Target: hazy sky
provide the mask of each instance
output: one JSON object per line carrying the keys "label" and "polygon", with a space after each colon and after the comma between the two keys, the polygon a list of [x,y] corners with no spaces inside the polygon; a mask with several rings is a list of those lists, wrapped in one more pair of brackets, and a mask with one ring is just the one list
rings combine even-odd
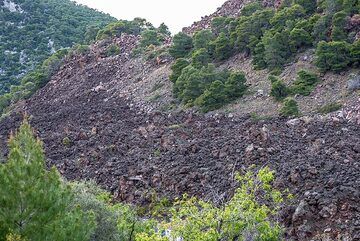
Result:
{"label": "hazy sky", "polygon": [[217,8],[221,6],[226,0],[74,0],[77,2],[110,14],[119,19],[124,19],[131,20],[137,17],[145,18],[156,26],[160,25],[163,21],[168,26],[173,33],[179,32],[184,27],[191,25],[193,22],[201,19],[201,17],[215,12]]}

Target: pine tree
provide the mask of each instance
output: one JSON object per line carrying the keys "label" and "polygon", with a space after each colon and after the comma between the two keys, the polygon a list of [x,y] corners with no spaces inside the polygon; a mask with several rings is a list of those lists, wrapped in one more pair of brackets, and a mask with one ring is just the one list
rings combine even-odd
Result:
{"label": "pine tree", "polygon": [[192,62],[193,66],[199,69],[204,66],[207,66],[209,62],[210,58],[210,57],[206,49],[204,48],[203,48],[196,50],[192,55]]}
{"label": "pine tree", "polygon": [[25,120],[16,135],[11,137],[9,141],[9,147],[10,151],[7,162],[0,165],[0,240],[4,241],[8,234],[18,235],[27,240],[77,241],[89,240],[93,227],[93,222],[92,215],[84,213],[77,208],[71,205],[72,195],[68,187],[63,183],[57,170],[54,168],[47,172],[45,168],[45,159],[41,142],[34,138],[30,125]]}
{"label": "pine tree", "polygon": [[220,34],[216,40],[215,41],[215,58],[218,60],[224,60],[228,59],[231,55],[232,51],[232,48],[229,40],[224,33],[220,33]]}
{"label": "pine tree", "polygon": [[247,88],[246,83],[246,78],[244,73],[242,72],[232,72],[229,77],[227,81],[225,83],[225,91],[229,100],[233,100],[242,96],[243,96]]}
{"label": "pine tree", "polygon": [[173,44],[170,48],[169,51],[170,55],[174,57],[175,58],[180,58],[185,57],[189,54],[193,47],[193,42],[191,37],[184,33],[180,32],[181,33],[176,34],[173,39]]}

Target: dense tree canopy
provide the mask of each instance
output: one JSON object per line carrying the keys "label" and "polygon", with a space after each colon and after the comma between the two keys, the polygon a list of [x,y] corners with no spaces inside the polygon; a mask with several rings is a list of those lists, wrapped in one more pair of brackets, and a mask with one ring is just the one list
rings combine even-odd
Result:
{"label": "dense tree canopy", "polygon": [[11,85],[18,84],[20,77],[40,63],[57,50],[61,48],[70,47],[75,43],[82,42],[86,32],[86,41],[93,40],[98,28],[116,20],[110,16],[96,11],[87,7],[76,4],[69,0],[12,0],[16,5],[16,11],[6,8],[1,0],[0,8],[0,94],[9,91]]}

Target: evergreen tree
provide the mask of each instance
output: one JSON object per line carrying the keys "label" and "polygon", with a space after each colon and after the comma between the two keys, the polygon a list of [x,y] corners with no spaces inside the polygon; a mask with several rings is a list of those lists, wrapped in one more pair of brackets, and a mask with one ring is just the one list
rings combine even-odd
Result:
{"label": "evergreen tree", "polygon": [[164,24],[166,23],[161,23],[157,30],[158,33],[163,34],[167,36],[170,36],[171,34],[167,25]]}
{"label": "evergreen tree", "polygon": [[189,54],[193,47],[193,42],[191,37],[186,34],[182,32],[176,34],[173,39],[173,43],[169,50],[170,55],[174,57],[175,58],[181,58],[185,57]]}
{"label": "evergreen tree", "polygon": [[213,39],[213,35],[211,31],[209,30],[202,30],[195,33],[193,41],[194,41],[194,47],[195,49],[199,49],[203,48],[208,49],[209,42],[210,43]]}
{"label": "evergreen tree", "polygon": [[232,72],[229,77],[225,83],[225,92],[229,100],[233,100],[242,96],[243,96],[247,88],[246,83],[246,78],[244,73],[242,72]]}
{"label": "evergreen tree", "polygon": [[0,240],[4,241],[7,235],[11,233],[18,235],[27,240],[78,241],[88,240],[94,227],[92,214],[82,212],[79,208],[71,206],[73,197],[68,186],[63,183],[58,172],[53,167],[49,172],[45,168],[45,159],[42,147],[42,143],[34,138],[31,128],[25,120],[16,135],[11,137],[9,141],[9,147],[10,151],[7,162],[0,165]]}
{"label": "evergreen tree", "polygon": [[354,65],[355,66],[359,67],[360,65],[360,40],[358,40],[352,44],[351,49],[351,56],[352,62]]}
{"label": "evergreen tree", "polygon": [[326,41],[326,42],[330,40],[330,30],[332,19],[330,15],[327,15],[320,17],[318,21],[315,23],[314,28],[312,34],[315,41],[315,43],[317,43],[321,41]]}
{"label": "evergreen tree", "polygon": [[192,62],[193,66],[199,69],[203,67],[203,66],[207,66],[209,62],[210,58],[208,53],[206,49],[204,48],[203,48],[196,50],[192,55]]}
{"label": "evergreen tree", "polygon": [[346,25],[346,20],[347,14],[343,11],[339,12],[338,12],[333,16],[332,23],[333,26],[331,35],[332,41],[346,41],[347,39],[347,33],[345,29]]}
{"label": "evergreen tree", "polygon": [[298,4],[304,8],[307,14],[311,14],[315,12],[317,7],[317,0],[295,0],[294,3],[297,4]]}
{"label": "evergreen tree", "polygon": [[280,109],[280,113],[282,116],[289,117],[295,117],[299,115],[300,113],[299,111],[297,102],[292,98],[290,96],[283,101],[283,106],[281,110]]}
{"label": "evergreen tree", "polygon": [[147,47],[151,45],[152,45],[156,46],[160,44],[160,43],[158,39],[158,35],[156,31],[154,30],[146,30],[142,32],[141,37],[141,41],[140,43],[141,47]]}
{"label": "evergreen tree", "polygon": [[187,60],[183,58],[180,58],[175,61],[175,62],[171,67],[172,73],[169,78],[173,83],[175,83],[181,74],[182,70],[187,66],[190,64]]}
{"label": "evergreen tree", "polygon": [[272,70],[277,68],[281,68],[285,64],[292,53],[291,53],[289,41],[289,31],[285,30],[281,32],[275,32],[275,34],[271,33],[272,32],[267,32],[263,39],[264,49],[264,59],[268,68]]}
{"label": "evergreen tree", "polygon": [[216,80],[210,86],[207,90],[205,90],[203,94],[195,101],[196,105],[200,106],[202,111],[206,112],[217,109],[223,106],[227,101],[225,86],[222,81]]}
{"label": "evergreen tree", "polygon": [[315,61],[317,66],[320,70],[324,72],[330,70],[336,72],[342,71],[348,67],[351,62],[350,47],[349,43],[343,42],[331,42],[327,43],[322,40],[318,45],[316,51],[316,59]]}
{"label": "evergreen tree", "polygon": [[313,41],[311,36],[308,32],[303,29],[294,28],[290,33],[290,43],[292,47],[293,47],[295,51],[293,52],[296,52],[296,50],[302,47],[309,46],[311,46]]}
{"label": "evergreen tree", "polygon": [[[276,79],[274,80],[271,79],[272,82],[270,95],[274,97],[276,99],[274,100],[280,101],[287,97],[289,93],[289,91],[286,85],[280,80],[273,76],[272,77]],[[269,78],[270,80],[270,77]]]}
{"label": "evergreen tree", "polygon": [[224,33],[220,33],[220,34],[214,43],[215,43],[215,58],[218,60],[225,60],[229,58],[231,56],[232,52],[232,48],[230,44],[229,40]]}

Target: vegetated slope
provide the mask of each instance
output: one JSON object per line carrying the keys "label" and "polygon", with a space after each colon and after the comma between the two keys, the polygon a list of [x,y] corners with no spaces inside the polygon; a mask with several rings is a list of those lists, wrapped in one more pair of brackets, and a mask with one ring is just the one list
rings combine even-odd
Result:
{"label": "vegetated slope", "polygon": [[[1,122],[0,132],[2,150],[5,150],[5,140],[10,131],[18,125],[22,118],[20,113],[27,112],[39,136],[44,140],[49,166],[55,165],[66,178],[73,179],[94,179],[103,186],[114,193],[117,199],[142,204],[148,203],[155,192],[162,196],[173,197],[186,193],[218,201],[231,195],[234,173],[245,169],[253,164],[260,166],[268,165],[277,171],[277,187],[287,188],[297,196],[292,205],[283,209],[283,222],[287,229],[288,236],[298,240],[318,239],[326,237],[333,239],[356,240],[359,232],[359,192],[360,126],[339,117],[306,117],[292,121],[276,118],[260,121],[256,121],[247,116],[241,118],[226,114],[211,116],[198,115],[191,112],[154,112],[149,104],[137,101],[145,85],[151,87],[156,81],[154,76],[166,78],[164,71],[165,66],[155,66],[138,58],[130,58],[129,54],[136,45],[138,37],[124,35],[111,41],[105,40],[91,47],[90,54],[67,59],[65,64],[46,86],[38,91],[33,97],[17,106],[17,110]],[[106,46],[116,43],[121,47],[120,55],[107,58],[100,57]]]}
{"label": "vegetated slope", "polygon": [[70,47],[75,43],[80,43],[84,41],[84,35],[89,27],[98,28],[116,20],[111,16],[77,4],[69,0],[0,0],[0,7],[0,94],[7,92],[11,85],[18,85],[19,78],[42,62],[51,54],[61,48]]}
{"label": "vegetated slope", "polygon": [[[69,56],[48,84],[29,99],[18,104],[13,112],[2,120],[0,126],[0,146],[6,156],[5,140],[10,131],[16,127],[22,118],[21,114],[27,111],[33,125],[44,142],[49,166],[54,165],[69,179],[94,179],[103,186],[114,193],[117,199],[140,204],[147,204],[156,192],[160,196],[174,197],[186,193],[218,201],[232,194],[234,172],[244,170],[253,164],[260,166],[268,165],[277,172],[277,187],[288,188],[296,197],[289,206],[282,209],[282,221],[287,230],[287,238],[298,240],[359,240],[360,211],[358,207],[359,200],[360,118],[359,102],[356,92],[348,93],[345,86],[347,74],[326,74],[316,90],[316,98],[311,96],[298,100],[303,113],[308,114],[317,109],[317,105],[322,105],[318,98],[329,104],[333,99],[343,101],[345,108],[334,114],[326,116],[306,116],[299,119],[288,120],[275,117],[259,120],[258,115],[277,115],[277,105],[269,96],[268,70],[254,71],[248,58],[242,53],[218,64],[218,68],[229,68],[244,71],[251,87],[248,95],[233,104],[232,108],[204,115],[196,114],[191,110],[184,111],[178,108],[171,91],[172,86],[169,80],[171,62],[151,61],[131,57],[131,53],[138,43],[140,37],[123,34],[120,38],[107,39],[90,46],[90,53]],[[286,81],[291,82],[295,71],[303,65],[313,68],[311,51],[302,55],[286,67],[282,75]],[[114,44],[120,48],[120,54],[106,58],[107,49]],[[337,91],[344,92],[346,96],[332,94]],[[250,119],[251,112],[259,114]]]}

